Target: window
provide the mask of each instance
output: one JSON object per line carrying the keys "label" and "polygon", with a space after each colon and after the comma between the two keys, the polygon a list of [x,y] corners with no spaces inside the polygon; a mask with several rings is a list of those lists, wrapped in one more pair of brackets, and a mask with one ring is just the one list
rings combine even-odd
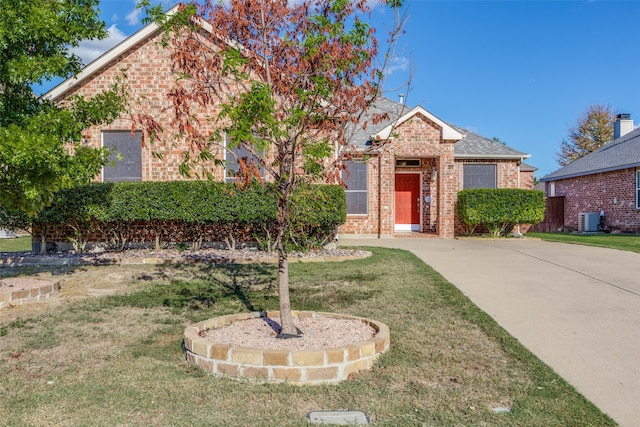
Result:
{"label": "window", "polygon": [[421,165],[421,160],[419,159],[396,159],[396,167],[420,167]]}
{"label": "window", "polygon": [[553,182],[547,182],[546,185],[547,193],[547,197],[555,197],[555,182],[551,181]]}
{"label": "window", "polygon": [[109,182],[132,181],[142,181],[142,156],[141,131],[136,131],[132,137],[131,131],[102,131],[102,138],[103,147],[107,148],[110,152],[108,162],[103,169],[103,182]]}
{"label": "window", "polygon": [[496,172],[497,168],[495,164],[463,164],[463,189],[484,188],[497,188]]}
{"label": "window", "polygon": [[[242,145],[239,145],[225,150],[225,182],[234,182],[239,172],[239,160],[243,158],[247,158],[247,161],[253,160],[256,165],[258,165],[257,159]],[[265,169],[261,165],[260,170],[260,176],[264,178],[265,174]],[[225,138],[225,146],[228,146],[229,141]]]}
{"label": "window", "polygon": [[348,170],[342,170],[342,178],[345,184],[345,189],[348,215],[366,215],[368,207],[368,191],[367,168],[367,163],[360,161],[348,161],[344,163]]}
{"label": "window", "polygon": [[637,170],[636,173],[636,209],[640,209],[640,170]]}

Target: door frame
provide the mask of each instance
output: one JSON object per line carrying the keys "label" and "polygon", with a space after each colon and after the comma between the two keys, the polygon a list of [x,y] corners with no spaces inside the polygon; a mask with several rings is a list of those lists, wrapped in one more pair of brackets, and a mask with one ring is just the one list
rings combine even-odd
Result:
{"label": "door frame", "polygon": [[[423,216],[423,205],[422,201],[423,187],[423,171],[398,171],[396,170],[394,175],[393,206],[393,218],[394,222],[393,231],[396,232],[422,232],[423,228],[422,220]],[[418,226],[416,230],[412,227],[416,224],[411,224],[409,229],[398,229],[396,222],[396,198],[395,181],[397,175],[409,175],[407,174],[417,175],[419,184],[419,207],[418,205],[419,211]]]}

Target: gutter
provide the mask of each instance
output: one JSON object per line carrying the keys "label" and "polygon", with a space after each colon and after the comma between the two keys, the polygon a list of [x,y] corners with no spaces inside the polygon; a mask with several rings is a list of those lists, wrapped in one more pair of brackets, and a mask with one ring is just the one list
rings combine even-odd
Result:
{"label": "gutter", "polygon": [[563,175],[553,176],[547,176],[540,179],[541,182],[546,182],[555,181],[572,178],[597,174],[602,173],[610,172],[640,167],[640,163],[636,162],[631,164],[614,166],[600,169]]}
{"label": "gutter", "polygon": [[468,154],[456,155],[454,152],[454,159],[475,159],[490,160],[494,159],[505,160],[518,160],[522,161],[531,157],[531,154],[520,154],[516,155],[512,154],[506,155],[480,155]]}

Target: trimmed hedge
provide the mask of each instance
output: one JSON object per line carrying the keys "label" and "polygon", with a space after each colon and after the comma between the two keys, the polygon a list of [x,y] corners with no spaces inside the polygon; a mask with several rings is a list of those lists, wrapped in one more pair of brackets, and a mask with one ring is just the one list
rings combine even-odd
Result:
{"label": "trimmed hedge", "polygon": [[518,224],[529,224],[534,225],[544,220],[545,208],[544,192],[535,190],[515,189],[468,189],[459,192],[457,208],[461,219],[469,228],[471,235],[477,226],[485,226],[491,235],[496,236],[508,233]]}
{"label": "trimmed hedge", "polygon": [[[216,236],[223,236],[228,245],[234,247],[238,238],[248,235],[271,250],[275,233],[276,207],[275,198],[277,189],[272,185],[253,185],[243,190],[230,183],[202,181],[174,181],[170,182],[147,182],[95,183],[59,191],[55,196],[53,204],[34,219],[34,225],[44,236],[48,227],[62,225],[73,230],[73,235],[68,237],[77,250],[82,250],[91,236],[100,233],[107,235],[112,243],[121,251],[131,239],[148,242],[154,240],[157,249],[165,238],[174,242],[192,241],[194,250],[200,248],[205,230],[216,229]],[[321,245],[331,238],[337,226],[346,221],[346,199],[343,187],[324,185],[311,185],[300,188],[293,196],[289,232],[289,243],[298,249]],[[138,229],[134,237],[131,230],[134,224]],[[140,223],[144,224],[145,232],[139,232]]]}

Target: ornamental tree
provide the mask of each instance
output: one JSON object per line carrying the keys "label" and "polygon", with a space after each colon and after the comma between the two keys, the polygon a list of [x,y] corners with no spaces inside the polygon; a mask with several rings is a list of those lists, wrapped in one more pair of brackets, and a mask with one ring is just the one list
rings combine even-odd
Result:
{"label": "ornamental tree", "polygon": [[[394,25],[387,40],[390,51],[379,60],[375,30],[364,20],[370,11],[367,0],[309,0],[302,2],[290,2],[286,0],[233,0],[228,3],[215,0],[193,1],[170,16],[146,3],[148,15],[165,29],[165,46],[170,50],[177,79],[173,88],[167,95],[174,113],[171,125],[164,128],[154,118],[143,113],[136,116],[156,141],[182,139],[189,147],[185,152],[181,171],[190,177],[203,160],[221,164],[220,153],[240,147],[246,155],[239,159],[240,172],[236,182],[240,185],[265,179],[276,183],[277,217],[275,225],[275,245],[278,255],[278,272],[281,337],[297,336],[299,332],[293,323],[289,295],[288,258],[285,233],[290,222],[292,193],[305,182],[339,181],[345,159],[354,154],[349,143],[353,135],[369,122],[385,118],[366,114],[381,93],[385,65],[391,60],[390,53],[401,31],[400,25]],[[402,22],[397,16],[398,0],[386,3],[394,9],[395,24]],[[207,118],[195,113],[196,109],[209,111]]]}
{"label": "ornamental tree", "polygon": [[556,157],[557,161],[561,166],[565,166],[574,161],[600,148],[605,144],[613,140],[613,134],[614,114],[611,110],[610,106],[601,104],[595,104],[588,107],[586,111],[581,115],[573,126],[569,128],[569,135],[561,141],[560,151],[556,153]]}
{"label": "ornamental tree", "polygon": [[120,80],[111,89],[91,99],[71,98],[66,108],[57,107],[35,95],[30,86],[55,78],[68,78],[79,72],[82,65],[80,59],[69,50],[84,39],[103,38],[107,36],[104,22],[99,19],[98,0],[0,0],[0,205],[2,209],[25,212],[33,215],[52,201],[54,193],[59,189],[90,181],[100,170],[106,160],[106,151],[82,145],[82,130],[92,125],[110,122],[125,108],[125,87]]}

